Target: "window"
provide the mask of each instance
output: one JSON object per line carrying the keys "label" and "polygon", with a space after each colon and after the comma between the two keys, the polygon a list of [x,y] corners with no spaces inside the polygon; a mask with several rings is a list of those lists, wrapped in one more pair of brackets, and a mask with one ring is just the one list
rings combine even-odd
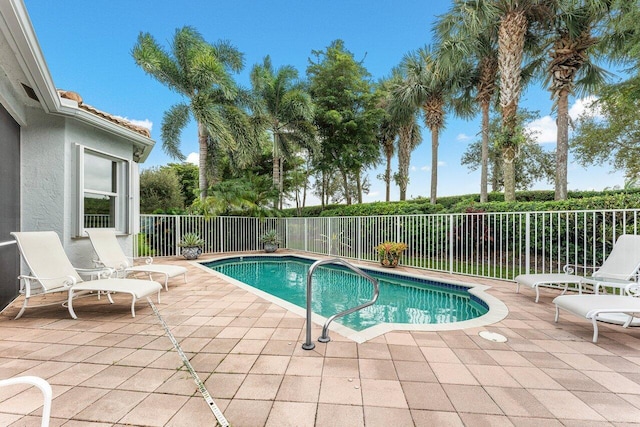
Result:
{"label": "window", "polygon": [[79,207],[78,236],[84,236],[84,228],[115,228],[118,232],[127,233],[129,226],[129,164],[127,160],[108,155],[82,146],[78,146],[79,172],[79,199],[78,203]]}

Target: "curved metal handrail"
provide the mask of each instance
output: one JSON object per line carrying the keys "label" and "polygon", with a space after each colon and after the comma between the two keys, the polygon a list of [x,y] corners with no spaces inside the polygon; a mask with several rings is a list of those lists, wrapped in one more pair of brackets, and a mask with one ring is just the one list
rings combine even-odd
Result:
{"label": "curved metal handrail", "polygon": [[330,341],[328,334],[328,327],[331,322],[337,318],[344,316],[374,304],[377,300],[379,295],[379,288],[377,280],[365,272],[342,259],[338,258],[332,258],[334,259],[320,260],[312,264],[307,273],[307,290],[306,295],[307,299],[306,314],[306,341],[302,346],[303,349],[308,350],[315,348],[315,344],[311,342],[311,324],[312,284],[312,276],[316,268],[322,265],[329,264],[341,264],[371,282],[374,288],[374,294],[372,300],[334,315],[327,319],[323,327],[322,334],[317,341],[325,343]]}

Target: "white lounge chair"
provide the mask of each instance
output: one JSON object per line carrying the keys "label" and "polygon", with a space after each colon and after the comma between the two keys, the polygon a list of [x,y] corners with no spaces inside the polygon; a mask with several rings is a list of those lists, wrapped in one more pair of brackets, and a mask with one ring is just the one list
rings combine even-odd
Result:
{"label": "white lounge chair", "polygon": [[539,302],[539,286],[558,288],[563,288],[562,295],[566,292],[570,284],[576,285],[581,295],[582,286],[586,284],[593,285],[594,293],[598,294],[601,287],[605,286],[614,288],[622,291],[638,273],[640,266],[640,235],[621,235],[613,247],[610,253],[601,266],[594,271],[590,277],[585,277],[573,274],[576,268],[590,268],[570,265],[564,267],[565,273],[547,274],[527,274],[519,275],[515,278],[517,294],[522,284],[536,290],[536,297],[535,302]]}
{"label": "white lounge chair", "polygon": [[87,229],[86,232],[90,239],[94,249],[98,257],[97,264],[113,269],[124,276],[132,273],[136,273],[140,272],[148,274],[150,280],[153,273],[162,274],[164,277],[164,287],[168,292],[168,280],[173,277],[182,275],[186,284],[186,278],[187,268],[182,266],[172,265],[153,264],[153,258],[147,257],[144,265],[133,265],[133,259],[126,256],[117,240],[114,229],[104,228],[95,228],[93,229]]}
{"label": "white lounge chair", "polygon": [[[21,283],[20,292],[24,294],[25,299],[23,305],[16,318],[20,318],[27,307],[29,299],[33,296],[59,292],[67,292],[67,308],[72,318],[77,318],[73,308],[73,298],[80,292],[106,293],[110,302],[113,303],[110,292],[128,293],[132,296],[131,313],[135,318],[135,300],[157,293],[159,303],[160,297],[161,285],[154,281],[131,279],[108,278],[84,281],[78,273],[101,277],[100,273],[105,271],[112,273],[110,269],[92,270],[75,269],[68,258],[57,234],[51,230],[44,232],[15,232],[11,233],[16,240],[19,250],[32,274],[19,276]],[[41,305],[59,304],[58,302]]]}
{"label": "white lounge chair", "polygon": [[558,322],[559,318],[560,309],[563,309],[581,317],[591,320],[594,329],[593,342],[596,343],[598,338],[598,321],[621,325],[625,328],[632,326],[640,326],[640,303],[640,299],[638,296],[640,292],[640,284],[632,283],[627,285],[624,291],[625,295],[605,295],[601,294],[581,295],[565,295],[556,297],[553,302],[556,306],[555,322]]}
{"label": "white lounge chair", "polygon": [[51,386],[47,381],[39,377],[33,376],[22,376],[1,380],[0,381],[0,387],[26,384],[37,387],[43,393],[43,406],[41,423],[41,427],[48,427],[50,422],[50,417],[52,398],[53,395]]}

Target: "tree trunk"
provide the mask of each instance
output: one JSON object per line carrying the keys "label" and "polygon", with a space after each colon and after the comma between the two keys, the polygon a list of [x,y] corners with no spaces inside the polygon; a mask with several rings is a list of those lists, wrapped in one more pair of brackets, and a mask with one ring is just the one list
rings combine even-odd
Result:
{"label": "tree trunk", "polygon": [[480,202],[484,203],[488,201],[488,169],[489,147],[489,114],[490,104],[487,102],[483,102],[481,106],[482,110],[482,121],[481,164],[481,181]]}
{"label": "tree trunk", "polygon": [[438,130],[436,129],[431,130],[432,144],[432,161],[431,180],[430,199],[430,203],[435,206],[437,197],[437,191],[438,159]]}
{"label": "tree trunk", "polygon": [[278,134],[274,131],[273,138],[273,163],[272,167],[273,183],[274,188],[278,189],[278,195],[274,203],[274,207],[277,208],[280,204],[281,195],[280,190],[280,166],[278,144]]}
{"label": "tree trunk", "polygon": [[556,170],[555,177],[555,200],[567,200],[568,166],[568,131],[569,121],[568,92],[563,91],[559,94],[558,101],[557,126]]}
{"label": "tree trunk", "polygon": [[363,191],[362,190],[362,185],[361,174],[359,170],[356,175],[357,187],[357,191],[358,203],[362,204],[362,199],[363,201],[362,195]]}
{"label": "tree trunk", "polygon": [[352,203],[351,195],[350,195],[348,183],[348,178],[347,174],[343,171],[341,171],[342,178],[343,182],[343,186],[345,199],[347,205],[351,205]]}
{"label": "tree trunk", "polygon": [[515,153],[511,148],[503,149],[503,168],[504,190],[504,202],[513,202],[516,200],[515,195]]}
{"label": "tree trunk", "polygon": [[198,133],[199,155],[199,183],[200,199],[202,200],[206,199],[207,195],[208,186],[207,177],[207,169],[208,139],[208,135],[206,129],[202,123],[198,123]]}
{"label": "tree trunk", "polygon": [[391,176],[391,156],[387,155],[386,162],[385,178],[386,188],[386,202],[390,202],[390,198]]}

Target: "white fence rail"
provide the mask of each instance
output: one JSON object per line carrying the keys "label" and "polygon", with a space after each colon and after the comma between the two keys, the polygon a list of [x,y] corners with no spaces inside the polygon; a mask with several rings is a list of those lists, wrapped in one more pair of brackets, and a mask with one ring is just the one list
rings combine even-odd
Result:
{"label": "white fence rail", "polygon": [[404,216],[293,218],[275,218],[267,219],[228,217],[205,218],[199,216],[141,215],[141,234],[137,242],[137,255],[175,256],[179,254],[178,242],[184,233],[195,232],[205,240],[203,252],[251,251],[263,248],[258,238],[267,230],[276,229],[283,238],[282,247],[326,255],[332,255],[360,260],[377,261],[375,246],[384,241],[404,242],[409,246],[401,260],[401,264],[414,267],[489,278],[510,279],[521,273],[540,273],[559,272],[566,263],[590,266],[599,265],[609,252],[619,234],[639,234],[639,209],[623,210],[490,213],[410,215]]}

